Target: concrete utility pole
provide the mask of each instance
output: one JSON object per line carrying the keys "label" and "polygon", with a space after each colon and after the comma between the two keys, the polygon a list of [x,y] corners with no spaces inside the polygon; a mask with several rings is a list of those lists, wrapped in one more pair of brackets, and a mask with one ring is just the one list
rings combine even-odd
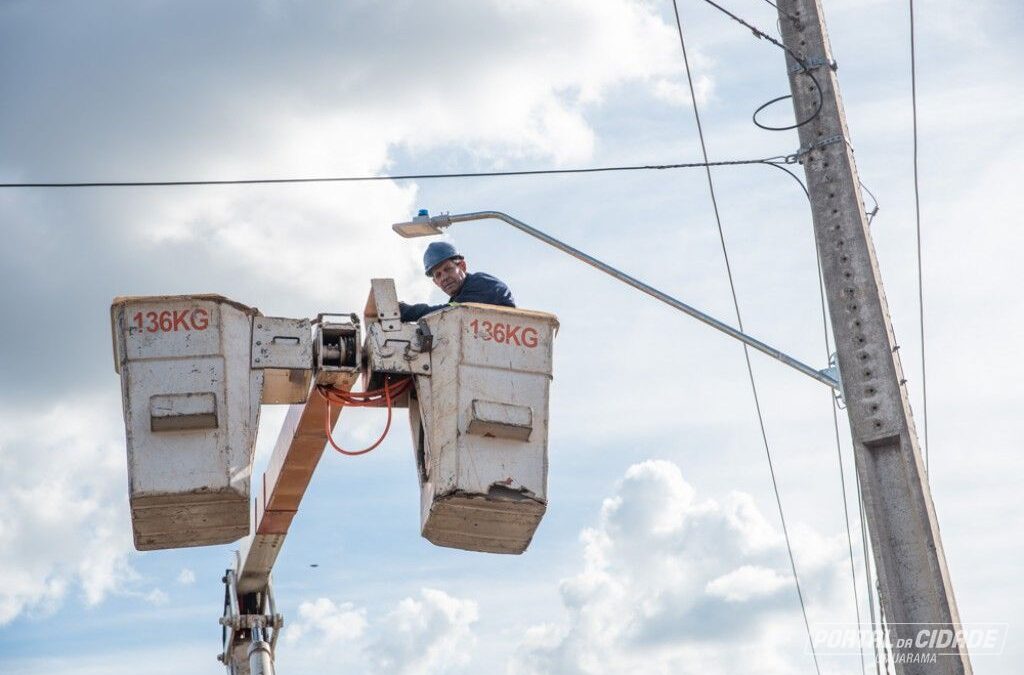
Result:
{"label": "concrete utility pole", "polygon": [[[821,261],[856,461],[880,585],[880,596],[891,636],[897,674],[972,674],[967,648],[957,642],[947,648],[929,644],[939,630],[958,632],[960,621],[940,537],[939,528],[924,468],[878,266],[861,197],[858,178],[824,22],[820,0],[778,0],[782,39],[791,54],[786,57],[797,122],[813,119],[799,128],[802,161],[811,198],[816,242]],[[804,66],[814,75],[821,88],[820,94]]]}

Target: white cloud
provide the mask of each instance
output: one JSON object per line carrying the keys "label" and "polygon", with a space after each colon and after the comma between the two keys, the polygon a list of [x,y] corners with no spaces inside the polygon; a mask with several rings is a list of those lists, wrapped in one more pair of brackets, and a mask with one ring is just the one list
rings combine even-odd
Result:
{"label": "white cloud", "polygon": [[[228,275],[274,287],[274,292],[303,296],[327,309],[337,309],[342,302],[364,300],[370,277],[393,276],[404,290],[426,294],[429,282],[418,271],[421,245],[407,243],[392,232],[389,224],[408,218],[413,209],[415,191],[387,182],[355,189],[349,185],[326,191],[322,187],[296,186],[271,198],[252,194],[193,194],[189,197],[159,199],[150,204],[150,218],[154,226],[138,232],[138,246],[143,256],[178,251],[180,256]],[[177,283],[187,288],[196,282],[183,275]]]}
{"label": "white cloud", "polygon": [[296,668],[321,669],[338,666],[343,661],[348,671],[400,675],[419,675],[461,672],[470,660],[475,642],[472,627],[479,617],[475,601],[456,598],[442,591],[424,588],[418,598],[405,598],[386,614],[372,621],[367,619],[367,611],[348,602],[339,604],[325,597],[299,604],[299,619],[285,629],[283,648],[277,660]]}
{"label": "white cloud", "polygon": [[0,409],[0,565],[5,579],[0,589],[0,626],[11,621],[25,611],[48,613],[57,610],[69,589],[77,589],[85,603],[93,606],[136,576],[127,562],[131,543],[127,512],[124,449],[116,429],[119,407],[116,401],[102,396],[93,400],[64,398],[45,411],[27,414]]}
{"label": "white cloud", "polygon": [[[410,3],[397,18],[393,7],[375,4],[264,3],[262,11],[201,3],[147,6],[127,16],[104,7],[81,8],[53,20],[28,11],[11,17],[5,51],[47,54],[10,86],[22,92],[20,107],[0,110],[0,123],[21,130],[1,152],[0,171],[11,177],[197,178],[268,177],[380,174],[402,161],[403,169],[492,168],[511,162],[572,163],[591,160],[597,142],[591,118],[614,88],[632,83],[653,93],[659,81],[679,79],[680,63],[673,31],[653,5],[629,0],[551,2],[449,2]],[[287,312],[359,309],[370,277],[393,276],[407,298],[423,300],[433,289],[419,271],[421,244],[401,240],[389,231],[390,222],[407,218],[418,204],[416,184],[365,183],[88,192],[72,206],[25,192],[0,196],[0,219],[9,225],[10,245],[0,252],[10,298],[24,296],[28,302],[0,301],[16,322],[33,302],[63,309],[52,314],[74,321],[113,294],[217,291],[262,308],[288,303]],[[68,346],[55,329],[8,338],[13,350],[70,351],[91,370],[103,336],[97,330]],[[82,20],[93,26],[124,26],[82,41]],[[68,262],[40,268],[19,251]],[[0,366],[18,380],[29,370],[21,361]],[[121,57],[149,44],[144,63]],[[72,108],[73,118],[57,124],[52,116]],[[65,292],[73,280],[80,292],[71,304]],[[27,35],[43,36],[44,42],[14,40]]]}
{"label": "white cloud", "polygon": [[177,578],[178,583],[182,585],[191,585],[195,583],[196,579],[194,571],[189,568],[183,568],[180,572]]}
{"label": "white cloud", "polygon": [[[691,106],[691,98],[688,84],[685,79],[659,79],[654,81],[653,93],[658,99],[677,106]],[[699,106],[704,106],[713,95],[714,87],[714,81],[707,75],[699,75],[694,78],[694,91]]]}
{"label": "white cloud", "polygon": [[384,619],[377,638],[370,647],[371,657],[375,672],[414,675],[455,672],[469,661],[475,641],[470,627],[478,620],[478,610],[475,601],[455,598],[440,590],[422,589],[420,599],[406,598]]}
{"label": "white cloud", "polygon": [[285,642],[295,644],[304,640],[305,646],[313,642],[315,649],[320,650],[339,643],[358,640],[362,637],[367,626],[366,613],[364,609],[357,609],[350,603],[336,604],[327,597],[301,603],[298,609],[299,619],[285,630]]}
{"label": "white cloud", "polygon": [[169,595],[160,589],[154,588],[145,595],[145,600],[150,604],[156,606],[166,605],[169,601]]}
{"label": "white cloud", "polygon": [[[721,504],[711,500],[700,501],[675,464],[664,461],[648,461],[629,467],[614,496],[604,501],[598,526],[583,532],[584,562],[581,572],[563,581],[561,591],[568,618],[564,623],[538,625],[527,631],[508,671],[514,674],[637,672],[659,673],[798,672],[809,665],[804,647],[806,638],[782,541],[746,494],[733,493]],[[816,606],[834,609],[844,606],[841,584],[843,551],[832,546],[832,539],[812,538],[803,548],[823,552],[807,560],[796,553],[803,584],[814,588]]]}
{"label": "white cloud", "polygon": [[[654,89],[656,82],[677,77],[682,70],[675,31],[653,4],[628,0],[546,2],[538,0],[466,2],[449,1],[404,6],[399,20],[392,6],[371,4],[329,6],[275,2],[267,12],[204,8],[203,21],[178,25],[195,10],[186,6],[154,7],[131,15],[132,39],[151,43],[144,67],[110,57],[127,47],[122,32],[111,32],[104,53],[82,63],[74,74],[52,69],[62,95],[77,102],[77,123],[51,139],[28,128],[14,150],[27,150],[21,160],[32,165],[62,147],[64,162],[97,169],[94,147],[104,148],[103,166],[122,153],[121,170],[152,169],[154,156],[167,171],[178,165],[193,174],[244,175],[262,167],[276,174],[376,170],[385,165],[393,148],[424,150],[453,146],[478,157],[541,157],[573,162],[589,158],[596,142],[586,114],[618,85],[635,81]],[[47,46],[53,54],[70,54],[83,45],[56,40]],[[109,95],[98,99],[84,95],[83,83],[102,84]],[[196,58],[211,42],[232,59]],[[178,41],[156,44],[148,38],[177,29]],[[8,172],[20,170],[18,152],[4,159]],[[202,163],[196,164],[196,143],[204,144]],[[104,17],[105,8],[91,9],[92,19]],[[32,15],[25,15],[25,32],[32,32]],[[281,27],[300,25],[306,30],[287,31]],[[28,98],[20,111],[27,112],[34,103]],[[152,72],[165,74],[157,87]],[[77,133],[89,126],[95,135]]]}
{"label": "white cloud", "polygon": [[[212,662],[210,644],[205,640],[169,643],[164,635],[156,646],[139,646],[123,647],[115,651],[105,651],[102,644],[94,646],[96,650],[72,650],[64,646],[45,652],[35,650],[28,654],[14,655],[4,661],[4,675],[37,675],[42,672],[51,675],[137,675],[140,671],[140,664],[145,664],[144,671],[148,675],[179,675],[183,673],[222,673],[224,668]],[[136,627],[128,627],[125,632],[135,635],[139,633]],[[166,621],[156,632],[166,634],[167,625]]]}
{"label": "white cloud", "polygon": [[744,602],[753,598],[770,596],[783,587],[793,583],[793,578],[770,569],[749,565],[745,565],[735,570],[708,582],[705,588],[708,594],[720,597],[730,602]]}
{"label": "white cloud", "polygon": [[[303,78],[277,64],[262,72],[260,87],[278,86],[284,93],[259,108],[247,107],[239,128],[227,129],[221,142],[200,158],[188,157],[189,172],[221,176],[276,175],[367,175],[386,171],[396,151],[456,150],[495,166],[514,159],[547,159],[559,164],[587,161],[594,151],[595,137],[586,114],[613,86],[639,81],[658,94],[681,69],[672,30],[648,4],[628,1],[552,3],[524,0],[513,2],[408,6],[401,26],[395,24],[390,7],[363,7],[355,23],[348,9],[320,12],[296,5],[272,4],[274,21],[309,21],[336,26],[342,35],[311,34],[307,44],[297,44],[289,57]],[[368,277],[391,275],[410,293],[426,295],[431,288],[417,271],[420,246],[395,238],[388,224],[406,219],[416,206],[416,186],[387,183],[293,186],[262,192],[258,189],[179,192],[147,199],[144,213],[121,216],[146,256],[170,250],[194,266],[218,265],[231,274],[252,277],[324,303],[338,303],[339,288],[364,287]],[[237,74],[212,67],[199,82],[235,90]],[[259,17],[242,15],[256,34],[276,28]],[[172,167],[188,146],[169,148],[161,162]],[[210,103],[225,106],[220,114],[233,115],[237,101],[219,96]],[[357,49],[364,34],[376,35],[375,50]],[[188,115],[167,122],[187,135]],[[418,26],[415,36],[405,32],[408,25]],[[230,17],[233,35],[239,17]],[[218,31],[215,21],[203,30]]]}

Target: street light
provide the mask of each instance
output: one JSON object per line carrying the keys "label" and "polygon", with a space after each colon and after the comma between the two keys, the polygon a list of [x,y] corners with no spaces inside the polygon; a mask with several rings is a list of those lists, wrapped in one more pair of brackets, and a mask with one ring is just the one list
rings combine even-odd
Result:
{"label": "street light", "polygon": [[504,213],[496,211],[485,211],[460,214],[443,214],[431,217],[425,208],[412,221],[393,224],[392,229],[402,237],[409,238],[439,235],[454,223],[475,220],[494,219],[502,221],[580,260],[662,302],[697,319],[818,381],[828,385],[841,393],[841,382],[837,365],[818,370],[726,324],[695,308],[660,291],[522,222]]}
{"label": "street light", "polygon": [[397,223],[392,226],[394,231],[403,237],[408,238],[437,235],[442,233],[441,227],[435,222],[437,218],[431,218],[428,211],[422,208],[412,221],[401,223]]}

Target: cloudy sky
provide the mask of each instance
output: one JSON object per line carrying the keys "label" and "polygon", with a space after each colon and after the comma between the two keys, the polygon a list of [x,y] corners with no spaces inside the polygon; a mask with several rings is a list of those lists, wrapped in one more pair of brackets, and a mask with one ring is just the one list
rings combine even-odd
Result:
{"label": "cloudy sky", "polygon": [[[507,280],[520,305],[558,314],[550,444],[550,508],[528,553],[517,558],[435,548],[418,536],[419,495],[409,441],[399,430],[375,453],[355,459],[325,454],[275,571],[276,594],[288,625],[278,653],[279,672],[536,674],[814,672],[739,345],[499,223],[461,224],[451,235],[472,266]],[[120,389],[110,352],[109,303],[117,295],[217,292],[278,317],[361,310],[371,277],[393,277],[408,300],[441,300],[418,269],[423,243],[395,238],[388,226],[418,209],[506,211],[727,320],[732,314],[728,283],[702,171],[344,184],[59,190],[0,189],[0,497],[0,671],[7,673],[217,673],[223,574],[234,546],[138,554],[131,544]],[[211,179],[417,173],[699,161],[699,147],[669,2],[648,0],[440,0],[433,2],[62,2],[0,1],[0,182]],[[1020,634],[1023,427],[1019,345],[1024,312],[1013,253],[1024,248],[1017,203],[1024,79],[1020,74],[1024,10],[1012,0],[918,2],[918,75],[931,483],[963,621],[1010,623],[1005,653],[974,657],[978,673],[1012,673],[1024,655]],[[922,392],[917,313],[907,2],[830,0],[827,17],[861,178],[882,205],[872,229],[921,429]],[[856,622],[829,394],[820,384],[754,355],[776,472],[811,623]],[[769,168],[716,169],[715,182],[747,330],[813,365],[825,362],[809,210],[794,181]],[[782,53],[698,0],[679,2],[712,159],[762,158],[795,151],[797,134],[760,131],[749,122],[753,108],[788,91]],[[339,436],[354,443],[374,438],[384,414],[345,412]],[[284,410],[264,408],[255,471],[261,473]],[[728,6],[768,31],[776,28],[769,4],[745,0]],[[829,673],[861,673],[859,656],[822,658]],[[856,512],[846,425],[840,429],[850,508]],[[867,613],[859,529],[853,535],[862,615]],[[785,103],[768,114],[783,123],[791,114]]]}

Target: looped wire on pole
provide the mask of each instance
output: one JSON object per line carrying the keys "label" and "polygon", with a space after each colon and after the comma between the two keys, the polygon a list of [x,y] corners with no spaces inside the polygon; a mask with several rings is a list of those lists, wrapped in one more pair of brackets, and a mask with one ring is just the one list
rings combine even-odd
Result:
{"label": "looped wire on pole", "polygon": [[[708,4],[725,14],[751,31],[755,38],[766,40],[789,54],[800,67],[797,73],[806,75],[812,80],[817,97],[815,109],[806,119],[799,121],[792,125],[778,127],[764,124],[758,121],[757,116],[761,111],[775,103],[792,98],[792,95],[784,95],[771,100],[758,107],[752,115],[752,121],[754,125],[762,129],[772,131],[785,131],[798,128],[809,123],[818,117],[822,109],[824,101],[819,81],[813,74],[812,69],[817,66],[801,57],[778,40],[723,7],[712,0],[703,0]],[[796,22],[800,20],[787,14],[787,17]]]}

